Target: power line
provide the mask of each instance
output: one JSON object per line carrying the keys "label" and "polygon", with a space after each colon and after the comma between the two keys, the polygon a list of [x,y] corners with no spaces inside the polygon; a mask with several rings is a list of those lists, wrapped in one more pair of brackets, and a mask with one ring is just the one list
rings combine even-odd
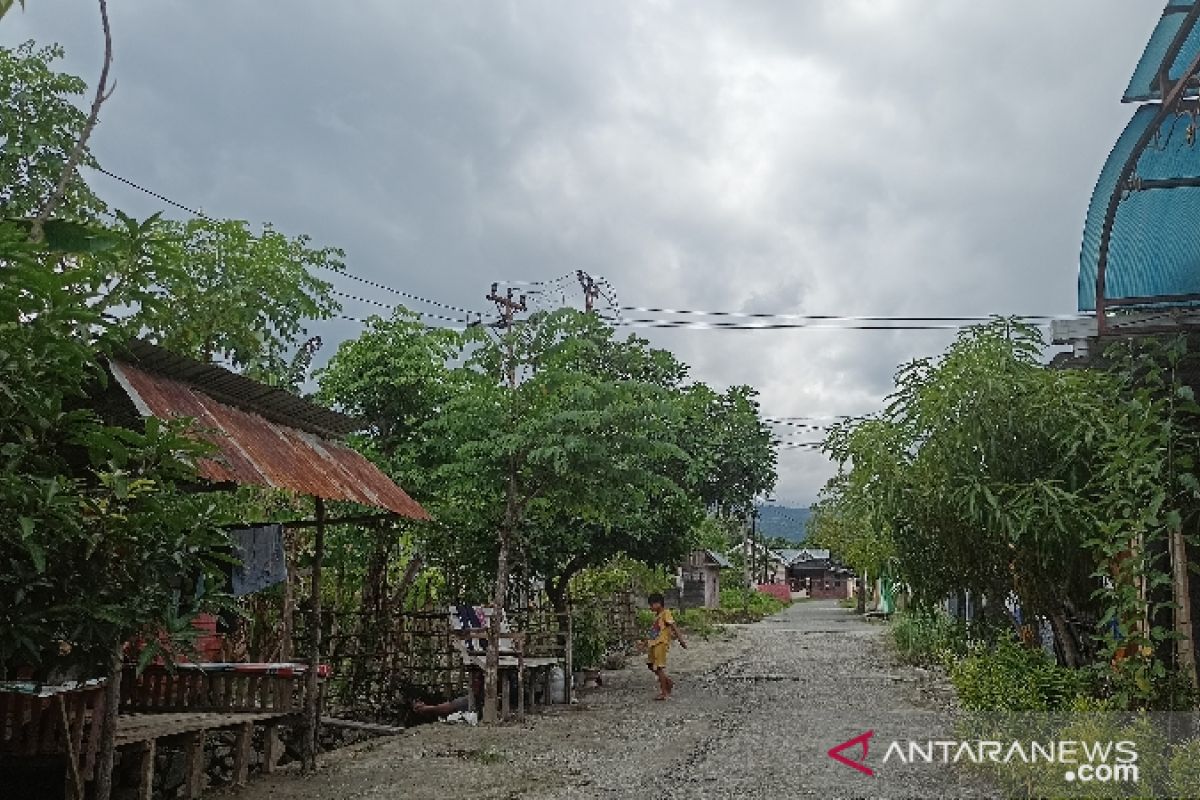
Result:
{"label": "power line", "polygon": [[[829,324],[829,322],[786,322],[755,324],[700,321],[696,322],[680,320],[606,318],[616,326],[631,328],[649,328],[703,330],[749,331],[754,330],[794,330],[798,329],[823,330],[900,331],[950,331],[961,330],[977,323],[957,324]],[[1044,327],[1050,323],[1046,322],[1039,325]]]}
{"label": "power line", "polygon": [[[477,315],[477,320],[464,320],[460,317],[455,317],[409,308],[405,305],[405,309],[420,317],[446,321],[469,325],[482,323],[482,315]],[[399,306],[389,304],[372,299],[358,296],[335,289],[331,289],[330,294],[346,299],[363,303],[391,311],[395,311]]]}
{"label": "power line", "polygon": [[763,417],[762,421],[770,425],[789,427],[814,431],[822,431],[827,430],[832,426],[828,425],[819,425],[788,421]]}
{"label": "power line", "polygon": [[[994,320],[996,316],[961,315],[957,316],[912,316],[797,314],[765,312],[708,311],[654,307],[621,306],[619,310],[685,316],[699,316],[773,320],[809,321],[884,322],[926,323],[947,323],[951,322],[984,323]],[[1075,319],[1077,316],[1054,315],[1014,315],[1019,321],[1040,322]]]}
{"label": "power line", "polygon": [[97,171],[148,195],[179,209],[183,210],[195,216],[211,221],[217,221],[199,210],[195,209],[173,200],[157,192],[99,166],[93,166]]}
{"label": "power line", "polygon": [[[600,315],[615,326],[631,328],[644,328],[734,331],[811,329],[880,331],[922,331],[955,330],[990,321],[995,317],[967,316],[875,316],[760,313],[725,311],[707,311],[658,307],[620,306],[612,283],[602,276],[595,276],[597,292],[607,301],[612,316]],[[471,316],[481,321],[483,312],[443,302],[398,289],[335,267],[324,267],[332,272],[373,288],[428,305],[468,315],[466,320],[423,314],[432,317],[471,324]],[[132,188],[197,217],[212,221],[217,221],[203,212],[97,165],[97,171]],[[526,291],[532,295],[558,294],[565,305],[567,292],[561,285],[575,276],[573,272],[555,278],[531,281],[505,280],[496,282],[508,286],[545,287]],[[713,317],[762,321],[748,323],[705,320],[648,318],[625,319],[623,311],[691,317]],[[1076,319],[1074,316],[1020,315],[1018,319],[1043,326],[1054,320]]]}
{"label": "power line", "polygon": [[[482,318],[482,312],[445,303],[391,287],[386,285],[357,275],[342,268],[327,266],[322,268],[369,286],[433,306]],[[132,188],[197,217],[213,222],[218,221],[200,210],[174,200],[160,193],[97,165],[96,170]],[[459,322],[464,321],[456,317],[449,320]]]}

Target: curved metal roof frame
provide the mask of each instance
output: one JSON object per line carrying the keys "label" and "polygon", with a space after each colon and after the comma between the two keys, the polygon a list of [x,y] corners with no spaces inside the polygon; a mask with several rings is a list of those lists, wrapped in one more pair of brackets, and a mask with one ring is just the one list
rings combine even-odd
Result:
{"label": "curved metal roof frame", "polygon": [[[1120,204],[1125,191],[1129,186],[1142,155],[1168,116],[1174,113],[1182,100],[1186,98],[1189,85],[1200,71],[1200,51],[1174,80],[1169,76],[1181,51],[1200,19],[1200,3],[1193,2],[1164,55],[1158,71],[1162,102],[1158,107],[1155,116],[1138,138],[1123,165],[1108,203],[1101,231],[1096,274],[1096,315],[1098,331],[1102,336],[1106,330],[1106,317],[1109,307],[1115,305],[1127,305],[1150,302],[1163,302],[1166,298],[1128,298],[1114,303],[1106,297],[1106,277],[1113,229]],[[1147,191],[1163,190],[1171,186],[1141,187]]]}

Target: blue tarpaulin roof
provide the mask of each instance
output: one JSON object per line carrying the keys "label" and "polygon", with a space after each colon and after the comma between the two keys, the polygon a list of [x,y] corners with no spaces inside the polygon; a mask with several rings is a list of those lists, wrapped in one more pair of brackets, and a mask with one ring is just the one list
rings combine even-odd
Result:
{"label": "blue tarpaulin roof", "polygon": [[[1119,204],[1112,234],[1106,274],[1106,299],[1191,295],[1200,294],[1200,186],[1133,190]],[[1105,214],[1121,171],[1139,137],[1152,122],[1160,106],[1150,105],[1139,108],[1114,148],[1100,176],[1089,207],[1084,233],[1078,284],[1079,311],[1094,311],[1099,247]],[[1138,161],[1135,182],[1200,177],[1200,149],[1194,133],[1189,134],[1192,117],[1169,115]]]}
{"label": "blue tarpaulin roof", "polygon": [[[1148,43],[1144,53],[1136,68],[1123,98],[1124,102],[1143,102],[1162,98],[1158,75],[1163,66],[1170,46],[1196,1],[1190,2],[1172,2],[1168,4]],[[1192,29],[1181,49],[1170,65],[1169,78],[1176,81],[1200,50],[1200,25]],[[1189,90],[1189,96],[1196,96],[1195,90]]]}
{"label": "blue tarpaulin roof", "polygon": [[[1127,102],[1150,102],[1139,108],[1115,145],[1101,173],[1089,206],[1083,238],[1078,279],[1078,310],[1095,311],[1100,244],[1111,199],[1121,192],[1110,236],[1105,273],[1105,300],[1146,300],[1145,304],[1195,304],[1200,292],[1200,185],[1200,163],[1194,107],[1173,106],[1169,114],[1157,101],[1163,101],[1161,75],[1165,72],[1172,83],[1180,81],[1200,52],[1200,24],[1191,18],[1199,1],[1169,2],[1145,49],[1123,98]],[[1141,153],[1131,174],[1123,174],[1136,148],[1155,123],[1158,127]],[[1198,95],[1190,77],[1182,98],[1194,98]],[[1170,52],[1178,37],[1184,36],[1177,54]],[[1165,120],[1154,122],[1162,114]]]}

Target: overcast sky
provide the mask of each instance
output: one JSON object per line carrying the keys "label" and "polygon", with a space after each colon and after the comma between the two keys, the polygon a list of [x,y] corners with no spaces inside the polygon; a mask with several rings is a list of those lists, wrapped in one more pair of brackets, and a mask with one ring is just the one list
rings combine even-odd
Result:
{"label": "overcast sky", "polygon": [[[1131,113],[1118,99],[1164,4],[1158,0],[891,0],[498,2],[122,0],[112,3],[116,89],[92,142],[104,167],[215,216],[244,218],[345,248],[350,271],[419,295],[479,310],[493,279],[549,279],[580,268],[608,278],[625,305],[785,313],[911,315],[1061,314],[1074,312],[1078,245],[1088,198],[1105,157]],[[887,392],[897,363],[943,349],[950,333],[812,331],[652,331],[649,338],[692,363],[694,376],[719,386],[747,383],[758,387],[770,416],[828,416],[873,411]],[[68,50],[66,69],[93,82],[100,66],[101,40],[95,4],[84,0],[32,0],[0,22],[0,43],[60,41]],[[833,469],[819,454],[784,451],[778,500],[808,504]],[[90,181],[110,204],[140,216],[164,209],[162,203],[96,174]],[[314,324],[329,348],[358,331],[353,322]],[[391,303],[395,297],[339,279],[344,289]],[[347,301],[345,313],[363,318],[376,309]],[[780,428],[793,441],[814,438]]]}

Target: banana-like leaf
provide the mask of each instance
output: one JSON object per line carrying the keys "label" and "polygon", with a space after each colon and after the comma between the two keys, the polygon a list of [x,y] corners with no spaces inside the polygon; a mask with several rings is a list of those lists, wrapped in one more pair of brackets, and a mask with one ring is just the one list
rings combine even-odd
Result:
{"label": "banana-like leaf", "polygon": [[25,6],[24,0],[0,0],[0,17],[1,19],[14,5],[17,1],[23,10]]}

